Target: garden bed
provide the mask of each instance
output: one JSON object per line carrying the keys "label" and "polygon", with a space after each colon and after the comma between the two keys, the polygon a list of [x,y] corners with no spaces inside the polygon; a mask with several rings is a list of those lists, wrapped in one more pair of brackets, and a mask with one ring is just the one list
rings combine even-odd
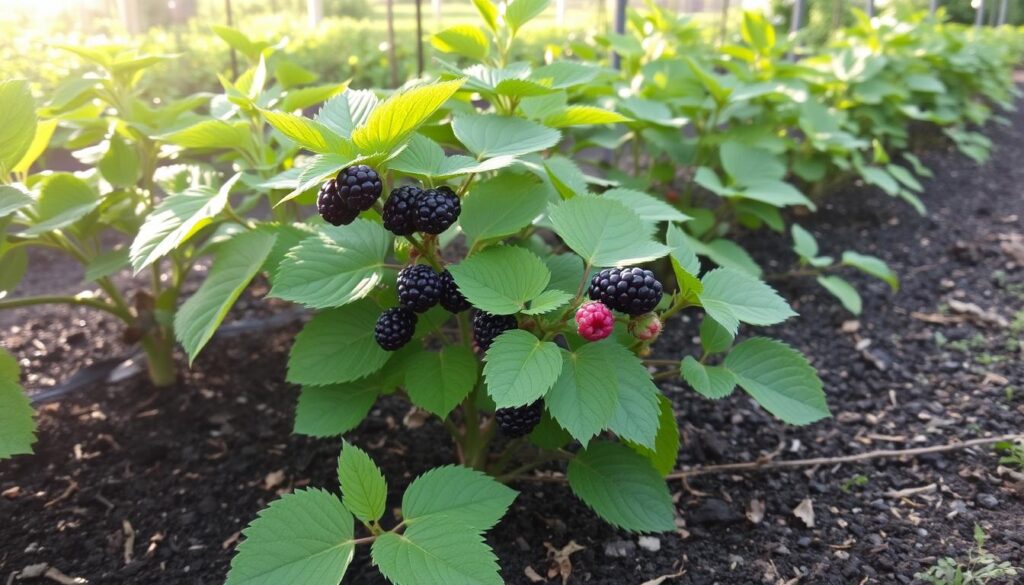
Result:
{"label": "garden bed", "polygon": [[[894,295],[878,281],[857,281],[865,300],[864,316],[855,320],[813,283],[775,282],[802,316],[769,333],[807,353],[821,373],[835,418],[804,428],[788,428],[762,411],[741,393],[714,404],[674,382],[661,387],[675,403],[683,438],[681,466],[755,460],[768,454],[778,459],[839,456],[879,449],[901,449],[1017,432],[1024,428],[1024,365],[1019,346],[1024,298],[1024,199],[1019,190],[1024,181],[1024,115],[1017,114],[1012,127],[992,127],[994,159],[982,169],[957,154],[936,152],[924,158],[937,174],[927,185],[928,218],[877,191],[853,186],[831,197],[822,212],[801,222],[837,252],[850,246],[885,259],[902,277],[902,290]],[[93,583],[213,584],[222,582],[242,528],[280,492],[307,485],[336,490],[335,466],[340,442],[290,435],[297,388],[284,382],[286,358],[298,323],[272,333],[215,339],[176,388],[156,392],[139,377],[115,384],[102,384],[41,408],[37,454],[0,463],[0,581],[32,564],[45,563]],[[827,465],[753,474],[714,474],[670,483],[680,517],[680,532],[642,540],[609,527],[560,485],[548,482],[519,483],[520,495],[504,521],[489,535],[509,583],[530,583],[530,573],[548,577],[555,551],[571,551],[571,583],[632,584],[680,572],[679,583],[783,583],[802,575],[801,583],[904,583],[943,556],[968,557],[975,523],[983,527],[994,555],[1020,565],[1024,559],[1024,487],[997,473],[997,458],[987,446],[901,460],[875,460],[859,465]],[[36,392],[65,378],[89,361],[122,354],[112,322],[80,310],[41,309],[21,314],[17,325],[4,324],[4,345],[24,363],[28,389]],[[387,397],[351,436],[380,464],[391,483],[391,505],[396,507],[405,485],[420,472],[455,459],[447,433],[434,419],[421,426],[402,401]],[[761,233],[742,243],[772,272],[786,269],[767,261],[789,257],[786,240]],[[694,347],[695,324],[669,329],[655,350],[663,357],[680,358]],[[361,548],[345,583],[385,583]],[[792,511],[807,498],[816,518],[812,529]],[[763,503],[763,518],[747,512]],[[244,302],[235,311],[259,311]]]}

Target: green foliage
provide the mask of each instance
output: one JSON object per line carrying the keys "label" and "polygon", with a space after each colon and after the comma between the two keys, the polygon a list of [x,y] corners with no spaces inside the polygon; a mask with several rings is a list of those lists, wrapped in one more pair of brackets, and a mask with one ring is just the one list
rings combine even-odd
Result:
{"label": "green foliage", "polygon": [[1022,570],[1008,561],[1001,561],[984,548],[985,540],[985,534],[980,526],[975,525],[974,530],[975,547],[969,553],[966,561],[960,562],[951,557],[945,557],[938,560],[935,565],[923,572],[916,574],[914,577],[932,585],[982,585],[993,583],[1003,582],[1007,579],[1018,576]]}
{"label": "green foliage", "polygon": [[35,435],[36,427],[33,410],[27,397],[20,386],[20,369],[15,358],[5,351],[0,350],[0,460],[9,458],[15,455],[31,453],[36,439]]}

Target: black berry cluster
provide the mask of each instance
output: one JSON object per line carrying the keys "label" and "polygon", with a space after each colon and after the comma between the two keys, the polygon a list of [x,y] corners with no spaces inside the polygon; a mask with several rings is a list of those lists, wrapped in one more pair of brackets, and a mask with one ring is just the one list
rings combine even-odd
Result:
{"label": "black berry cluster", "polygon": [[396,351],[409,342],[413,337],[418,319],[416,313],[403,307],[396,307],[385,310],[378,319],[375,326],[375,339],[382,348],[388,351]]}
{"label": "black berry cluster", "polygon": [[360,213],[372,207],[382,193],[383,185],[378,173],[367,165],[355,165],[341,170],[336,177],[322,184],[317,197],[317,209],[326,222],[336,226],[347,225],[353,222]]}
{"label": "black berry cluster", "polygon": [[602,270],[593,277],[589,289],[589,299],[603,303],[611,309],[634,316],[641,315],[653,311],[661,300],[663,289],[662,285],[655,277],[652,271],[636,267],[610,268]]}
{"label": "black berry cluster", "polygon": [[427,311],[439,302],[442,290],[439,275],[429,266],[421,264],[407,266],[399,272],[397,278],[397,292],[400,305],[415,312],[420,313]]}
{"label": "black berry cluster", "polygon": [[539,424],[543,416],[544,404],[542,400],[538,400],[531,404],[517,407],[499,409],[495,410],[495,417],[502,432],[506,437],[515,438],[527,435]]}
{"label": "black berry cluster", "polygon": [[435,235],[442,233],[454,224],[461,212],[460,200],[453,190],[445,186],[434,189],[423,190],[412,186],[404,186],[394,189],[385,201],[382,214],[383,226],[396,235],[409,235],[415,232],[420,232]]}
{"label": "black berry cluster", "polygon": [[[375,333],[376,340],[384,350],[394,351],[402,347],[412,339],[418,318],[416,313],[423,313],[439,303],[448,311],[455,313],[467,310],[471,306],[461,293],[450,272],[446,270],[439,274],[428,265],[417,264],[402,268],[397,277],[397,293],[400,307],[388,309],[378,318]],[[516,321],[512,318],[513,327]]]}
{"label": "black berry cluster", "polygon": [[439,277],[441,289],[440,303],[443,308],[452,313],[459,313],[469,309],[471,305],[464,295],[460,291],[452,275],[448,270],[444,270]]}
{"label": "black berry cluster", "polygon": [[495,339],[502,333],[509,330],[517,328],[518,324],[515,316],[509,315],[494,315],[483,311],[479,311],[474,314],[472,323],[473,327],[474,338],[479,349],[484,352],[488,350]]}

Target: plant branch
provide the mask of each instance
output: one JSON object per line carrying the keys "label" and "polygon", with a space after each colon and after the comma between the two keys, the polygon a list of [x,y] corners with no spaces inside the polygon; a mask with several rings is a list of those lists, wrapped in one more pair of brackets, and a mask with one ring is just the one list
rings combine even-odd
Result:
{"label": "plant branch", "polygon": [[130,314],[115,306],[95,298],[80,296],[46,295],[0,300],[0,310],[46,304],[67,304],[87,307],[106,312],[116,317],[129,324],[133,319]]}

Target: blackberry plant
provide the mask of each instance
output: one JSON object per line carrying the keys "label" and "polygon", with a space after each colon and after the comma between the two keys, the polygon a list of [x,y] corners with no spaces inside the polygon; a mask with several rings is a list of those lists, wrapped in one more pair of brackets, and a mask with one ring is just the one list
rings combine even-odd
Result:
{"label": "blackberry plant", "polygon": [[[545,0],[512,0],[503,9],[485,0],[476,3],[487,29],[454,28],[437,35],[437,46],[475,62],[467,67],[445,62],[442,80],[416,80],[383,99],[370,92],[350,89],[326,102],[314,119],[272,111],[260,112],[277,131],[316,153],[298,170],[299,182],[278,204],[291,205],[358,164],[375,170],[388,197],[342,227],[307,221],[271,275],[272,294],[318,311],[297,336],[289,358],[288,381],[302,386],[294,431],[320,437],[343,435],[356,427],[382,395],[396,393],[438,418],[451,435],[460,466],[428,473],[412,485],[400,505],[403,520],[390,530],[379,473],[355,447],[343,447],[342,503],[328,495],[295,494],[271,505],[249,529],[233,565],[229,585],[252,583],[272,573],[274,582],[334,584],[342,579],[356,544],[370,544],[373,561],[393,583],[502,583],[498,568],[479,536],[508,506],[488,508],[486,527],[472,524],[479,512],[458,509],[443,496],[412,496],[421,481],[474,502],[507,498],[500,483],[513,484],[540,467],[563,472],[567,486],[602,518],[626,531],[655,532],[675,530],[675,509],[664,478],[675,466],[681,440],[672,406],[654,380],[679,377],[708,398],[721,398],[740,388],[783,421],[804,425],[829,416],[821,383],[806,358],[785,344],[759,336],[736,341],[742,325],[777,325],[796,314],[770,286],[740,269],[703,265],[684,227],[693,218],[647,192],[617,188],[606,179],[586,176],[571,160],[565,133],[618,129],[633,118],[596,105],[570,103],[607,72],[570,60],[535,68],[508,60],[509,52],[521,28],[547,6]],[[655,359],[650,348],[674,316],[703,311],[700,347],[688,348],[683,360]],[[330,514],[338,525],[304,527],[296,518]],[[277,547],[282,535],[310,546]],[[352,532],[349,512],[365,524],[359,535]],[[425,507],[438,515],[433,523],[419,519]],[[462,474],[491,480],[461,484]],[[363,500],[369,484],[375,486],[371,505]]]}

